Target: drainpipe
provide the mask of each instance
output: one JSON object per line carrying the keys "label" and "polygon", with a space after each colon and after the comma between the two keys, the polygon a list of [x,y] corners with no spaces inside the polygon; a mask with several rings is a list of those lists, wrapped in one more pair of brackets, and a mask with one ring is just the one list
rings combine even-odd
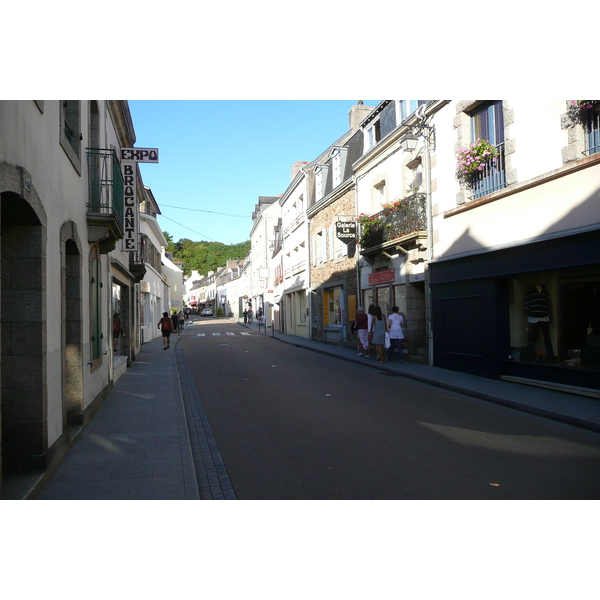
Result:
{"label": "drainpipe", "polygon": [[355,198],[355,218],[357,235],[357,239],[355,247],[355,257],[357,288],[357,304],[356,308],[358,309],[359,306],[363,306],[362,301],[361,277],[359,264],[360,258],[358,251],[358,200],[357,177],[354,173],[353,175],[353,182]]}
{"label": "drainpipe", "polygon": [[[429,269],[433,256],[433,234],[432,211],[431,188],[431,173],[430,154],[429,135],[427,131],[423,134],[425,150],[424,156],[425,178],[426,208],[427,230],[427,268],[428,272],[427,283],[428,309],[428,323],[427,327],[428,345],[428,365],[433,367],[433,340],[432,317],[432,298],[430,282],[430,273]],[[417,116],[424,125],[426,118],[424,112],[425,106],[423,105],[417,109]]]}

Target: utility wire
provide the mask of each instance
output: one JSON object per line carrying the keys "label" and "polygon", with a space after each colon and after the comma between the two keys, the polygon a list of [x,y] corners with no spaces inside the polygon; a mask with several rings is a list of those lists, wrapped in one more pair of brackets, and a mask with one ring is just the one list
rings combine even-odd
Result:
{"label": "utility wire", "polygon": [[171,221],[176,224],[197,234],[209,240],[217,243],[221,243],[205,235],[179,223],[161,214],[160,216],[166,219]]}
{"label": "utility wire", "polygon": [[212,211],[206,210],[189,208],[185,207],[180,207],[163,204],[161,202],[160,206],[185,210],[189,210],[199,212],[203,212],[222,215],[239,218],[248,218],[248,215],[237,215],[231,214]]}

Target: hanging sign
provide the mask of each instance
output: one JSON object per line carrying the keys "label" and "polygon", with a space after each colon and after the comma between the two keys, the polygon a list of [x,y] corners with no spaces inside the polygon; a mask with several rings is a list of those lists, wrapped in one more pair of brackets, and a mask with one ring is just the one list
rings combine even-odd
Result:
{"label": "hanging sign", "polygon": [[139,227],[139,211],[137,203],[137,180],[136,163],[158,163],[158,148],[121,148],[121,166],[124,183],[124,251],[136,253],[138,251]]}
{"label": "hanging sign", "polygon": [[335,223],[336,229],[336,237],[345,244],[349,244],[357,239],[356,232],[356,222],[341,222],[339,221]]}

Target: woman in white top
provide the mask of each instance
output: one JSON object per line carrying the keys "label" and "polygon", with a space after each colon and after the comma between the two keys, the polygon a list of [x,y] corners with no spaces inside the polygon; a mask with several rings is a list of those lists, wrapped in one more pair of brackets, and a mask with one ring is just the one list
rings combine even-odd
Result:
{"label": "woman in white top", "polygon": [[402,362],[403,355],[402,344],[402,340],[404,337],[402,327],[403,317],[398,312],[398,307],[394,306],[392,309],[392,314],[388,316],[388,321],[390,342],[390,346],[388,350],[388,360],[392,360],[394,349],[394,345],[397,345],[399,356],[399,362]]}

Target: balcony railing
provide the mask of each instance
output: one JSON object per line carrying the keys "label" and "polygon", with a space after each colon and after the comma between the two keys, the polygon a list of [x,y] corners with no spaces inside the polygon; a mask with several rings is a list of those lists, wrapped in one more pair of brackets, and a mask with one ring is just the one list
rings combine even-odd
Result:
{"label": "balcony railing", "polygon": [[134,251],[129,251],[129,266],[130,270],[134,276],[135,281],[138,282],[142,279],[146,272],[144,256],[144,236],[138,232],[138,239]]}
{"label": "balcony railing", "polygon": [[287,237],[305,221],[307,213],[303,212],[296,216],[289,226],[284,229],[284,237]]}
{"label": "balcony railing", "polygon": [[124,206],[124,183],[119,164],[114,150],[89,148],[87,152],[89,188],[87,207],[88,213],[100,214],[106,216],[116,217],[121,227],[123,226]]}
{"label": "balcony railing", "polygon": [[470,186],[472,193],[472,199],[480,198],[493,192],[502,189],[506,187],[505,166],[505,151],[504,142],[495,146],[498,153],[495,157],[489,159],[485,162],[483,170],[479,171],[470,178]]}
{"label": "balcony railing", "polygon": [[583,154],[590,155],[600,152],[600,107],[597,106],[587,110],[584,119],[584,126],[586,134],[586,149]]}
{"label": "balcony railing", "polygon": [[362,248],[369,248],[418,231],[426,231],[426,193],[416,193],[395,202],[380,212],[369,217],[360,218],[361,227],[359,242]]}

